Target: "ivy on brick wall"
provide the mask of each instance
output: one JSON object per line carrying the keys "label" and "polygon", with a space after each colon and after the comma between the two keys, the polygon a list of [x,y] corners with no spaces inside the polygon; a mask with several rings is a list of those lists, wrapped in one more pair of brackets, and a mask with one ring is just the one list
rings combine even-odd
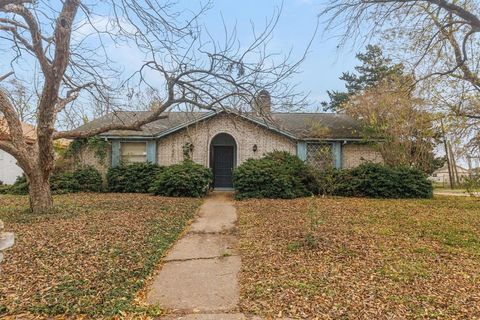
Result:
{"label": "ivy on brick wall", "polygon": [[99,159],[100,163],[103,164],[107,156],[107,150],[108,142],[101,138],[97,136],[92,137],[88,138],[77,139],[72,142],[69,146],[65,153],[65,157],[76,158],[79,153],[87,147],[93,151],[96,158]]}

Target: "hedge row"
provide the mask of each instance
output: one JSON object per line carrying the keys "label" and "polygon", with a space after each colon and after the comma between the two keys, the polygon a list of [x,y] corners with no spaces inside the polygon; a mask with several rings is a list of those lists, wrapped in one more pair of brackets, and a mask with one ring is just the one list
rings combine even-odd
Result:
{"label": "hedge row", "polygon": [[122,164],[115,167],[111,167],[108,171],[107,176],[108,190],[111,192],[134,193],[148,193],[153,183],[157,178],[158,175],[162,172],[164,168],[152,163],[134,163],[130,164]]}
{"label": "hedge row", "polygon": [[213,180],[211,170],[192,161],[187,160],[182,163],[166,167],[162,167],[155,164],[145,163],[125,164],[110,168],[107,175],[108,186],[109,192],[152,193],[156,195],[173,196],[200,197],[206,194]]}
{"label": "hedge row", "polygon": [[[311,168],[297,157],[287,152],[273,152],[260,159],[248,159],[234,171],[234,183],[237,198],[294,198],[312,195],[330,195],[381,198],[431,198],[433,193],[432,184],[423,173],[415,169],[403,167],[393,168],[379,164],[367,163],[352,169],[318,171]],[[198,197],[205,196],[213,180],[211,170],[188,160],[180,164],[164,167],[148,163],[137,163],[110,168],[107,175],[107,189],[111,192],[125,192],[152,193],[156,195]],[[104,190],[102,176],[95,168],[87,166],[74,171],[54,174],[51,178],[51,190],[56,193],[88,192],[100,192]],[[25,194],[29,191],[25,177],[21,177],[11,186],[0,186],[0,193]]]}
{"label": "hedge row", "polygon": [[51,190],[56,193],[64,193],[87,192],[99,192],[103,191],[103,180],[101,175],[98,170],[91,166],[86,166],[81,168],[77,169],[72,172],[66,172],[55,174],[50,178],[50,182]]}
{"label": "hedge row", "polygon": [[363,164],[358,167],[351,169],[317,171],[308,166],[297,157],[285,152],[273,152],[260,159],[249,159],[236,169],[234,175],[234,182],[237,199],[250,198],[293,198],[311,195],[330,195],[381,198],[431,198],[433,194],[433,188],[431,183],[427,178],[425,174],[415,169],[403,167],[394,168],[379,164],[367,163]]}
{"label": "hedge row", "polygon": [[[145,163],[123,164],[109,169],[107,175],[107,191],[112,192],[145,193],[152,193],[156,195],[173,196],[198,197],[204,196],[208,191],[213,179],[211,170],[205,167],[188,160],[181,163],[167,167],[161,167],[155,164]],[[91,192],[100,192],[104,191],[102,177],[99,171],[89,165],[71,172],[56,173],[50,178],[51,192],[58,193]],[[25,176],[22,176],[11,186],[0,185],[0,193],[17,194],[28,194],[28,184]]]}
{"label": "hedge row", "polygon": [[165,167],[153,182],[150,188],[150,192],[154,193],[155,195],[172,196],[201,197],[207,193],[213,181],[213,176],[211,170],[190,160],[183,161],[183,163]]}
{"label": "hedge row", "polygon": [[386,198],[431,198],[433,195],[433,187],[431,182],[424,173],[416,169],[405,167],[391,167],[379,164],[366,163],[352,169],[322,171],[317,174],[317,185],[320,187],[318,191],[319,194],[355,197]]}
{"label": "hedge row", "polygon": [[[52,192],[57,193],[93,192],[101,192],[103,189],[103,183],[101,175],[94,167],[88,166],[76,169],[72,172],[65,172],[53,174],[50,179],[50,185]],[[0,193],[8,194],[21,195],[28,194],[28,183],[26,177],[23,175],[18,177],[13,185],[3,185],[0,189]]]}

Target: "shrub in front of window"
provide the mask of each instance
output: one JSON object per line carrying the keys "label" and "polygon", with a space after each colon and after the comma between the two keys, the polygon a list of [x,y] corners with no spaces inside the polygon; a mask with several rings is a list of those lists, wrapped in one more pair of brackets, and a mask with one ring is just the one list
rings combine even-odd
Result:
{"label": "shrub in front of window", "polygon": [[234,184],[236,191],[236,198],[240,199],[249,198],[282,198],[286,199],[307,196],[315,192],[316,188],[314,176],[311,169],[302,161],[297,157],[287,152],[281,152],[277,151],[268,154],[259,159],[249,159],[239,166],[234,172]]}
{"label": "shrub in front of window", "polygon": [[358,180],[352,175],[350,169],[342,169],[331,168],[323,170],[314,170],[314,172],[316,183],[316,190],[315,194],[324,196],[327,195],[331,195],[348,197],[359,196],[357,189]]}
{"label": "shrub in front of window", "polygon": [[72,172],[63,172],[55,174],[51,177],[50,182],[51,186],[51,190],[56,193],[64,193],[87,192],[101,192],[103,189],[103,180],[101,175],[98,170],[91,166],[86,166],[77,169]]}
{"label": "shrub in front of window", "polygon": [[184,162],[170,166],[164,168],[152,185],[150,191],[156,195],[180,197],[202,197],[207,193],[213,180],[213,176],[211,170],[190,160],[185,160]]}
{"label": "shrub in front of window", "polygon": [[156,164],[146,162],[144,163],[123,163],[115,167],[109,168],[107,175],[108,188],[110,192],[133,193],[148,193],[152,183],[156,180],[157,176],[162,170],[162,168]]}

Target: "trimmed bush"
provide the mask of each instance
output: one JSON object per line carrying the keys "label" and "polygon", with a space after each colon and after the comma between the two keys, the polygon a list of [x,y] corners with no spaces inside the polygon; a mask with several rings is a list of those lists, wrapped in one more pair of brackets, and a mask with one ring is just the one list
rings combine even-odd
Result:
{"label": "trimmed bush", "polygon": [[187,160],[179,164],[174,165],[164,168],[153,183],[150,191],[156,195],[180,197],[202,197],[207,193],[213,180],[213,176],[211,170],[190,160]]}
{"label": "trimmed bush", "polygon": [[268,154],[259,159],[249,159],[235,169],[234,176],[234,184],[236,191],[236,198],[240,199],[247,198],[282,198],[286,199],[307,196],[316,192],[316,181],[312,170],[302,161],[297,157],[287,152],[281,152],[277,151]]}
{"label": "trimmed bush", "polygon": [[73,172],[64,172],[55,174],[50,177],[50,187],[53,193],[73,193],[78,192],[80,188],[79,184],[74,177]]}
{"label": "trimmed bush", "polygon": [[433,195],[433,188],[431,183],[423,172],[412,168],[400,167],[395,168],[379,164],[370,163],[366,163],[352,169],[334,170],[327,172],[319,172],[316,177],[319,188],[321,194],[378,198],[431,198]]}
{"label": "trimmed bush", "polygon": [[122,164],[118,166],[109,168],[107,175],[108,188],[110,192],[133,193],[148,193],[150,188],[160,172],[162,171],[162,167],[151,163],[134,163],[130,164]]}
{"label": "trimmed bush", "polygon": [[87,192],[101,192],[103,188],[102,186],[103,184],[102,176],[98,170],[91,166],[87,166],[76,169],[74,172],[66,172],[54,174],[50,179],[51,190],[56,193],[64,193]]}
{"label": "trimmed bush", "polygon": [[73,177],[79,185],[79,192],[101,192],[103,189],[103,181],[102,176],[98,170],[91,166],[86,166],[81,168],[74,171],[73,173]]}

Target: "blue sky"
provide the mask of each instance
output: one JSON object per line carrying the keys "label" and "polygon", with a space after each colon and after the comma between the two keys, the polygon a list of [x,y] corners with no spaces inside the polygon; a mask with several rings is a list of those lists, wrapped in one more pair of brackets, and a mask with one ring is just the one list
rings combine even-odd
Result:
{"label": "blue sky", "polygon": [[[321,24],[319,30],[306,59],[300,68],[301,74],[296,76],[295,81],[299,83],[299,89],[310,93],[310,98],[313,102],[312,109],[320,101],[327,100],[327,90],[336,89],[344,89],[343,82],[338,79],[342,71],[352,70],[356,64],[355,51],[350,46],[339,50],[337,46],[339,41],[331,34],[324,34]],[[317,17],[327,2],[323,0],[284,0],[283,5],[283,10],[270,47],[276,51],[288,52],[291,48],[298,58],[312,37],[317,21]],[[226,23],[232,26],[236,23],[239,38],[248,41],[251,37],[251,21],[260,28],[267,18],[273,15],[276,7],[281,6],[282,0],[213,0],[213,7],[202,20],[210,31],[222,29],[222,16]],[[196,1],[188,1],[193,4]]]}
{"label": "blue sky", "polygon": [[[326,91],[334,89],[339,91],[344,89],[343,82],[337,79],[343,71],[352,70],[356,63],[355,52],[362,49],[347,47],[340,50],[337,48],[338,40],[331,34],[324,34],[322,25],[320,25],[307,57],[299,69],[300,73],[291,81],[298,84],[298,89],[306,93],[310,93],[310,111],[314,111],[319,106],[320,102],[328,99]],[[255,25],[257,29],[262,29],[267,19],[271,18],[282,4],[282,0],[212,0],[212,8],[202,17],[200,21],[213,36],[222,40],[224,34],[222,17],[230,31],[235,25],[239,41],[244,44],[252,42],[252,33],[251,22]],[[284,0],[282,13],[268,48],[277,53],[293,51],[293,59],[301,57],[314,32],[317,21],[317,16],[329,0]],[[135,46],[124,45],[120,46],[113,46],[108,49],[108,55],[113,60],[129,74],[138,70],[145,60],[145,56]],[[180,0],[175,8],[180,9],[185,8],[197,12],[201,2],[208,0]],[[22,73],[17,75],[24,76],[25,80],[31,79],[31,69],[35,66],[28,59],[26,64],[16,71]],[[109,7],[95,7],[108,16]],[[0,71],[5,72],[9,71],[9,65],[0,65]],[[81,13],[77,18],[78,22],[83,20]],[[102,25],[101,19],[98,25]],[[88,30],[84,30],[87,35]]]}
{"label": "blue sky", "polygon": [[[338,79],[342,72],[352,70],[356,64],[355,53],[363,48],[358,47],[354,50],[351,46],[341,49],[337,48],[339,41],[332,33],[325,34],[321,23],[306,59],[299,68],[300,73],[291,81],[298,84],[298,90],[309,94],[309,111],[315,111],[319,106],[321,101],[328,100],[327,90],[344,90],[343,82]],[[265,26],[266,20],[271,18],[282,4],[281,0],[212,0],[212,8],[202,17],[200,21],[212,36],[221,42],[224,35],[224,20],[229,32],[236,26],[238,39],[242,45],[249,44],[252,40],[252,22],[258,31]],[[281,16],[268,47],[272,51],[276,53],[286,53],[292,50],[293,54],[293,60],[302,56],[314,33],[317,22],[317,17],[327,2],[326,0],[284,0]],[[110,51],[111,58],[125,67],[127,72],[134,72],[142,65],[143,55],[133,47],[124,46]],[[200,1],[185,0],[179,2],[176,8],[180,9],[185,8],[197,12],[200,6]]]}

